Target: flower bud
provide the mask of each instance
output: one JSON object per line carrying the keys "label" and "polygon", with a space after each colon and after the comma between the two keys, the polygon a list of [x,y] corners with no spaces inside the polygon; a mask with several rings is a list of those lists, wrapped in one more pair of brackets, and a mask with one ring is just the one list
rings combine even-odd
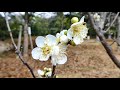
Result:
{"label": "flower bud", "polygon": [[47,69],[50,71],[52,71],[52,69],[50,68]]}
{"label": "flower bud", "polygon": [[64,35],[67,35],[67,31],[66,32],[65,30]]}
{"label": "flower bud", "polygon": [[46,71],[47,69],[45,66],[44,70]]}
{"label": "flower bud", "polygon": [[71,23],[75,23],[79,21],[77,17],[73,17],[71,20]]}

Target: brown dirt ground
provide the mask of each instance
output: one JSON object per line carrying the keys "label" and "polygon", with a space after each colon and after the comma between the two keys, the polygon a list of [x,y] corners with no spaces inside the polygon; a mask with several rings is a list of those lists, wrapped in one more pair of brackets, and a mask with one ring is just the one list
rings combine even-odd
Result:
{"label": "brown dirt ground", "polygon": [[[56,69],[56,74],[61,78],[119,78],[120,76],[120,71],[112,61],[107,54],[105,50],[101,44],[102,43],[96,42],[94,41],[96,40],[88,40],[90,41],[85,41],[85,42],[78,46],[69,46],[67,52],[68,56],[68,60],[66,64],[62,65],[58,65]],[[10,52],[6,52],[0,55],[0,78],[30,78],[32,77],[29,70],[27,69],[17,57],[14,53],[14,51],[8,51]],[[37,69],[42,69],[45,67],[52,67],[49,59],[47,62],[41,62],[38,60],[33,60],[31,56],[31,54],[28,60],[27,58],[27,63],[32,67],[36,76],[37,76]],[[112,49],[115,54],[118,57],[116,58],[120,58],[120,52],[117,52],[116,49],[116,42],[113,46],[112,44]],[[113,42],[109,40],[108,43],[109,43]]]}

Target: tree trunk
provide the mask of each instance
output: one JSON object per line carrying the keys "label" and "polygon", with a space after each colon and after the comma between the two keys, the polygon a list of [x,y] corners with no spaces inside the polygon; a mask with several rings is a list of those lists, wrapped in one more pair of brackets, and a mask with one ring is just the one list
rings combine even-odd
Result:
{"label": "tree trunk", "polygon": [[33,48],[33,44],[31,34],[31,27],[28,27],[28,31],[29,37],[31,48],[32,50]]}
{"label": "tree trunk", "polygon": [[24,21],[25,19],[24,30],[24,44],[23,48],[24,48],[23,52],[23,56],[26,57],[28,57],[28,12],[25,12],[25,17]]}
{"label": "tree trunk", "polygon": [[120,51],[120,17],[118,17],[117,20],[117,39],[118,51]]}
{"label": "tree trunk", "polygon": [[17,48],[18,46],[18,51],[20,51],[21,43],[22,31],[22,26],[20,26],[19,30],[18,43]]}
{"label": "tree trunk", "polygon": [[96,34],[96,41],[99,42],[100,41],[98,36]]}

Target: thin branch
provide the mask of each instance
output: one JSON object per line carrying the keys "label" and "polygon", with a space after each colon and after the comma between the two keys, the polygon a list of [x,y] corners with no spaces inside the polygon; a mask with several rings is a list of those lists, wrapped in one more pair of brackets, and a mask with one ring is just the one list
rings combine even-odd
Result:
{"label": "thin branch", "polygon": [[114,18],[114,19],[110,25],[106,30],[103,30],[104,33],[108,32],[109,30],[116,20],[119,14],[119,11]]}
{"label": "thin branch", "polygon": [[112,46],[116,41],[115,40],[109,45]]}
{"label": "thin branch", "polygon": [[36,78],[34,74],[32,69],[31,68],[25,61],[22,56],[20,51],[18,51],[17,45],[16,45],[14,40],[13,37],[9,24],[7,14],[5,13],[4,12],[6,24],[9,32],[12,43],[15,48],[15,51],[16,53],[19,57],[22,62],[30,71],[34,79],[35,78]]}
{"label": "thin branch", "polygon": [[56,67],[57,66],[53,65],[52,73],[51,77],[53,78],[55,74],[55,71]]}
{"label": "thin branch", "polygon": [[106,41],[104,36],[102,32],[100,31],[102,30],[98,30],[101,28],[99,28],[95,25],[94,20],[90,12],[88,12],[89,17],[92,25],[94,29],[97,34],[97,35],[100,39],[101,42],[105,49],[107,53],[111,59],[116,65],[119,69],[120,67],[120,60],[117,59],[111,50],[111,49],[107,42]]}

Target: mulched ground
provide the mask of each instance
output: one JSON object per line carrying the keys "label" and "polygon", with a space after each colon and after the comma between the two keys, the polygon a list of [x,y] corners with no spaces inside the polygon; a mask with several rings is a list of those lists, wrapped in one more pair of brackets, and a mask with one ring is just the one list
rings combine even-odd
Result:
{"label": "mulched ground", "polygon": [[[69,46],[67,52],[68,56],[68,60],[66,64],[62,65],[58,65],[56,69],[56,74],[61,78],[119,78],[120,76],[120,69],[116,67],[116,66],[112,61],[107,54],[105,50],[101,44],[102,43],[96,42],[93,40],[89,40],[91,41],[86,41],[80,45],[78,46],[72,47],[74,46]],[[14,51],[8,51],[10,52],[6,52],[0,55],[0,78],[30,78],[32,77],[29,70],[27,69],[17,57],[14,53]],[[29,58],[29,59],[26,60],[28,64],[32,67],[35,74],[37,77],[37,69],[42,69],[45,67],[52,67],[50,61],[50,60],[46,62],[41,62],[38,60],[33,60],[31,56],[31,54]],[[120,53],[116,51],[116,44],[112,45],[112,47],[114,52],[118,59],[119,57],[120,59]],[[111,43],[111,42],[112,41],[108,42]]]}

